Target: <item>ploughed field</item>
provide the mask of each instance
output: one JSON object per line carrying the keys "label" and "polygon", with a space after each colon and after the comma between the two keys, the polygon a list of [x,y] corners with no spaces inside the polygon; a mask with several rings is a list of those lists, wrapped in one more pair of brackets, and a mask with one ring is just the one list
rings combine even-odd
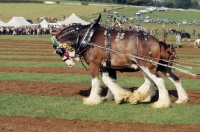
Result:
{"label": "ploughed field", "polygon": [[[47,63],[55,63],[55,65],[58,63],[62,63],[61,59],[57,55],[53,54],[53,50],[51,41],[29,40],[23,40],[1,39],[0,46],[0,73],[2,77],[8,74],[12,73],[15,79],[0,79],[0,95],[8,95],[12,94],[21,95],[37,96],[62,97],[68,98],[69,97],[83,97],[88,96],[90,92],[91,84],[89,83],[81,83],[81,81],[63,82],[51,82],[39,80],[35,81],[19,79],[23,74],[28,73],[31,75],[35,73],[40,73],[39,75],[51,73],[56,74],[62,76],[67,73],[72,76],[66,76],[66,78],[73,78],[73,75],[89,75],[89,71],[88,71],[82,66],[71,68],[67,67],[64,63],[62,67],[57,66],[53,67],[36,66],[37,64],[46,62]],[[104,120],[105,121],[94,121],[78,119],[65,120],[63,119],[43,117],[40,118],[31,116],[12,116],[0,115],[0,131],[6,132],[11,131],[22,131],[26,132],[31,131],[45,132],[78,131],[92,132],[95,131],[160,131],[179,131],[183,132],[194,131],[199,131],[200,125],[196,124],[186,125],[176,125],[168,124],[160,125],[150,124],[135,122],[120,122]],[[194,49],[192,45],[184,45],[183,48],[176,49],[179,57],[190,60],[195,59],[199,57],[200,49]],[[200,90],[190,89],[185,88],[189,96],[189,104],[194,105],[200,105]],[[188,74],[180,72],[175,72],[178,77],[184,82],[184,79],[188,79],[199,81],[199,76],[194,77]],[[118,76],[121,77],[142,77],[141,72],[129,73],[120,73],[119,71]],[[174,87],[167,87],[169,91],[170,97],[173,103],[177,100],[177,93]],[[107,88],[102,84],[103,89],[100,95],[104,96],[107,90]],[[23,66],[23,62],[30,62],[30,66]],[[135,86],[130,86],[128,85],[124,87],[135,89],[138,88]],[[190,66],[197,66],[198,62],[196,63],[191,63]],[[13,62],[14,65],[5,65],[11,63]],[[137,110],[137,105],[132,107]],[[153,100],[157,100],[157,95],[153,99]],[[3,101],[3,99],[0,103],[0,108]]]}

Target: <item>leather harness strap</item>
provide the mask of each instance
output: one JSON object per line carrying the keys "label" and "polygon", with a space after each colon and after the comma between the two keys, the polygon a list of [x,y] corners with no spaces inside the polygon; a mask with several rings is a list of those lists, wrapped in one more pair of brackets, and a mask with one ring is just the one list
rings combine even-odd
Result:
{"label": "leather harness strap", "polygon": [[150,61],[154,60],[152,58],[152,52],[151,52],[149,43],[147,37],[148,33],[145,32],[143,33],[146,41],[147,47],[149,52],[148,52],[150,57]]}
{"label": "leather harness strap", "polygon": [[106,57],[105,61],[106,65],[104,66],[109,67],[111,66],[110,55],[110,49],[111,45],[110,44],[111,34],[113,30],[113,28],[108,28],[106,32],[105,33],[105,46],[107,50],[106,51]]}

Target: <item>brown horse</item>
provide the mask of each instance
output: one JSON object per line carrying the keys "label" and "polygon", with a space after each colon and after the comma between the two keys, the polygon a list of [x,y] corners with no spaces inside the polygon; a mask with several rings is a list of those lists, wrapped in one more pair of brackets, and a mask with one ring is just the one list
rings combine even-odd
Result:
{"label": "brown horse", "polygon": [[[175,103],[183,103],[188,101],[188,97],[186,92],[182,87],[180,79],[171,71],[173,56],[169,55],[162,44],[154,37],[142,31],[128,31],[116,30],[112,28],[107,28],[101,27],[98,23],[100,19],[101,15],[99,15],[99,18],[93,23],[85,26],[81,25],[75,25],[68,27],[64,29],[56,35],[54,43],[54,47],[57,53],[62,57],[65,62],[70,60],[73,64],[71,57],[68,53],[69,52],[65,45],[67,45],[75,49],[76,54],[84,58],[85,62],[89,65],[90,73],[92,77],[92,86],[91,91],[89,97],[84,99],[84,104],[92,105],[101,103],[105,99],[114,99],[117,104],[121,103],[122,101],[127,100],[132,104],[135,104],[139,102],[149,102],[156,93],[157,87],[159,91],[159,96],[158,101],[153,103],[152,106],[154,108],[166,108],[171,106],[171,101],[167,90],[164,84],[164,79],[158,75],[158,71],[162,72],[175,86],[177,90],[178,94],[178,99]],[[133,72],[138,70],[138,69],[142,71],[145,81],[136,91],[132,92],[119,86],[116,81],[117,79],[116,71],[127,72]],[[104,98],[100,97],[99,93],[101,89],[98,77],[101,72],[102,79],[105,84],[109,89],[107,94]]]}

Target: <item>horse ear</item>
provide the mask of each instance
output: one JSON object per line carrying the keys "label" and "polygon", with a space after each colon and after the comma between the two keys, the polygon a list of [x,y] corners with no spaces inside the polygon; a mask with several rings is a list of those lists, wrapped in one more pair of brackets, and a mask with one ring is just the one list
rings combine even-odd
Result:
{"label": "horse ear", "polygon": [[100,13],[96,21],[95,22],[96,25],[100,20],[101,18],[101,15]]}

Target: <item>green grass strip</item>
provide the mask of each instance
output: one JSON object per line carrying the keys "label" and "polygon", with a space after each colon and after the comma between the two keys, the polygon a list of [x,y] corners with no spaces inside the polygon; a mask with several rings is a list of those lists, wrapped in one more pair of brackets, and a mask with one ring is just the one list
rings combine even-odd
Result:
{"label": "green grass strip", "polygon": [[[4,81],[9,80],[13,81],[17,81],[38,82],[42,82],[40,81],[47,82],[67,82],[65,83],[74,82],[88,84],[92,83],[91,82],[91,77],[90,75],[80,74],[61,74],[43,73],[13,73],[1,72],[0,75],[0,80]],[[123,86],[133,86],[137,87],[142,85],[145,79],[132,76],[134,77],[126,77],[118,76],[118,83]],[[187,89],[200,89],[199,84],[200,83],[196,80],[184,79],[182,82],[183,87]],[[174,85],[167,79],[165,79],[165,83],[166,87],[173,88],[174,88]],[[101,81],[101,78],[100,79]],[[102,84],[102,81],[101,82]]]}
{"label": "green grass strip", "polygon": [[[68,65],[64,63],[61,59],[61,58],[58,57],[58,61],[60,59],[60,62],[35,62],[31,61],[29,62],[19,61],[21,62],[17,61],[0,61],[0,66],[3,67],[17,66],[18,68],[19,66],[26,67],[52,67],[57,68],[62,67],[71,68],[67,66]],[[80,62],[76,62],[75,66],[73,67],[76,68],[84,68]],[[84,63],[86,66],[88,65]]]}
{"label": "green grass strip", "polygon": [[40,55],[42,56],[36,55],[38,56],[31,55],[25,56],[27,55],[0,55],[0,58],[57,58],[58,60],[61,59],[58,55],[52,56],[44,56]]}
{"label": "green grass strip", "polygon": [[154,109],[150,107],[150,103],[144,104],[132,105],[129,103],[125,103],[120,105],[116,105],[113,101],[108,101],[98,105],[91,106],[83,105],[82,98],[78,97],[64,98],[66,97],[56,97],[38,96],[16,95],[9,94],[7,95],[0,95],[0,115],[13,116],[25,116],[41,118],[43,117],[64,119],[68,120],[77,119],[98,121],[109,120],[107,121],[130,122],[136,122],[158,124],[200,124],[200,115],[199,108],[200,110],[200,105],[181,104],[172,104],[172,108],[164,109]]}
{"label": "green grass strip", "polygon": [[[17,35],[13,36],[9,35],[2,35],[1,38],[3,39],[18,40],[36,40],[34,41],[42,40],[51,42],[51,38],[50,40],[51,36],[52,35],[47,34],[49,35]],[[0,43],[1,45],[1,41]]]}
{"label": "green grass strip", "polygon": [[190,59],[186,58],[179,58],[178,62],[179,61],[184,63],[185,62],[196,62],[194,63],[200,62],[200,61],[199,57],[195,58],[188,58]]}

